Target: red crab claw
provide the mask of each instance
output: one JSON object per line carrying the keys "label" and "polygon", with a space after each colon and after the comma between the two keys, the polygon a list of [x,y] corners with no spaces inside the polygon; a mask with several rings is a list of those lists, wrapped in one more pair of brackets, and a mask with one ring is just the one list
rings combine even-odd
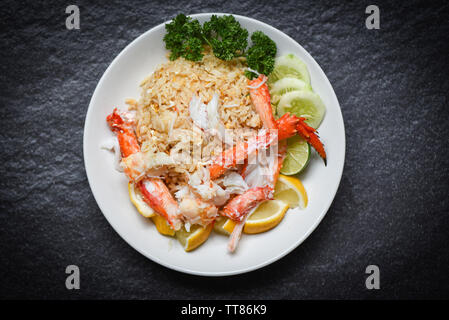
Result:
{"label": "red crab claw", "polygon": [[327,166],[327,162],[326,153],[324,149],[324,147],[317,134],[316,135],[316,130],[305,123],[306,118],[302,117],[300,117],[297,125],[296,128],[298,132],[318,153],[322,158],[324,160],[325,166]]}

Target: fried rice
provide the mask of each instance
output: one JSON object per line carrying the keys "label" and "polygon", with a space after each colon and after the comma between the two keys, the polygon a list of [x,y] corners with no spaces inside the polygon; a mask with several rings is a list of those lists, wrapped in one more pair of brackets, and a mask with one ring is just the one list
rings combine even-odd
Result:
{"label": "fried rice", "polygon": [[[177,164],[165,166],[162,173],[165,183],[173,194],[187,183],[189,174],[195,171],[200,163],[205,163],[218,154],[224,149],[223,142],[215,136],[206,135],[202,130],[195,126],[189,112],[189,104],[195,95],[206,105],[216,93],[219,98],[219,116],[226,129],[233,129],[234,134],[233,139],[240,140],[245,140],[254,135],[261,126],[261,121],[251,101],[248,87],[248,80],[244,74],[246,67],[242,60],[223,61],[217,58],[209,51],[205,53],[201,62],[193,62],[180,58],[174,61],[169,61],[161,65],[149,76],[140,83],[141,95],[138,101],[128,100],[129,109],[136,109],[136,133],[140,143],[142,152],[154,152],[165,153],[174,159]],[[199,161],[192,161],[186,158],[186,153],[190,156],[195,153],[195,146],[200,148]]]}

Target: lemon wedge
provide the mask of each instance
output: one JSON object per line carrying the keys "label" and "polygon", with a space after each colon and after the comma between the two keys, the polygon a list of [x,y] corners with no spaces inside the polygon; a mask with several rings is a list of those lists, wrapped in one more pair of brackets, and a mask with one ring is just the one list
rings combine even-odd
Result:
{"label": "lemon wedge", "polygon": [[166,219],[156,214],[152,218],[153,223],[155,224],[156,228],[158,231],[160,233],[167,236],[174,236],[175,234],[175,232],[170,226],[166,220]]}
{"label": "lemon wedge", "polygon": [[221,216],[216,219],[214,226],[214,230],[220,234],[228,236],[231,234],[237,222],[234,221],[226,217],[222,216]]}
{"label": "lemon wedge", "polygon": [[155,216],[155,213],[153,209],[149,206],[145,202],[142,195],[138,189],[133,182],[129,182],[128,185],[129,196],[131,201],[141,215],[147,218]]}
{"label": "lemon wedge", "polygon": [[280,174],[275,187],[274,199],[283,201],[289,204],[290,207],[299,207],[303,209],[307,207],[308,199],[306,191],[302,183],[299,179],[292,176],[287,176]]}
{"label": "lemon wedge", "polygon": [[[260,233],[271,229],[278,225],[283,218],[287,209],[295,207],[306,208],[308,203],[308,199],[306,191],[301,181],[297,178],[291,176],[279,175],[277,183],[275,187],[274,200],[266,201],[259,205],[253,213],[248,219],[245,225],[243,232],[252,234],[253,233]],[[216,222],[214,228],[216,232],[226,235],[230,235],[232,232],[237,222],[224,217],[219,217]]]}
{"label": "lemon wedge", "polygon": [[198,225],[194,225],[190,227],[190,232],[187,232],[183,226],[180,230],[176,232],[176,237],[183,247],[186,252],[192,251],[198,247],[205,242],[208,238],[213,228],[213,224],[212,223],[205,227],[203,227]]}
{"label": "lemon wedge", "polygon": [[213,229],[218,233],[224,235],[230,235],[230,232],[224,229],[224,225],[226,224],[229,219],[223,216],[220,216],[216,218]]}
{"label": "lemon wedge", "polygon": [[281,200],[269,200],[261,203],[253,213],[247,220],[244,227],[243,232],[249,234],[254,234],[264,232],[269,230],[277,226],[282,220],[286,212],[289,208],[288,204]]}
{"label": "lemon wedge", "polygon": [[[269,230],[277,226],[281,222],[289,208],[289,204],[281,200],[269,200],[260,204],[246,221],[243,231],[244,233],[251,234],[261,233]],[[237,222],[230,219],[226,219],[221,228],[222,232],[221,233],[227,234],[231,234]]]}
{"label": "lemon wedge", "polygon": [[228,218],[223,225],[223,229],[226,233],[230,235],[232,232],[234,228],[237,223],[237,222]]}

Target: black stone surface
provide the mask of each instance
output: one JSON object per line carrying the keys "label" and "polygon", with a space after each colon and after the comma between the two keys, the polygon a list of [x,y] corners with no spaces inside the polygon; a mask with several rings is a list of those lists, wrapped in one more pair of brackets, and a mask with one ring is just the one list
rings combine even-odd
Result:
{"label": "black stone surface", "polygon": [[[0,6],[1,143],[0,192],[0,298],[87,299],[119,298],[158,299],[188,298],[325,299],[364,299],[449,298],[449,150],[448,143],[449,5],[443,2],[423,1],[391,2],[375,1],[381,12],[381,30],[365,29],[365,9],[372,1],[194,1],[165,1],[109,1],[105,2],[75,1],[81,11],[81,29],[73,32],[65,29],[65,9],[69,2],[3,1]],[[223,12],[245,15],[265,22],[288,34],[308,50],[325,71],[339,98],[345,123],[347,143],[345,168],[339,190],[328,214],[313,234],[299,247],[283,259],[258,271],[229,278],[205,278],[178,273],[153,263],[130,247],[115,233],[101,213],[90,191],[84,169],[82,149],[83,125],[89,101],[99,79],[113,58],[131,41],[150,28],[180,13]],[[69,291],[65,287],[65,266],[75,264],[81,268],[81,289]],[[365,287],[365,267],[371,264],[379,265],[381,272],[381,289],[369,291]]]}

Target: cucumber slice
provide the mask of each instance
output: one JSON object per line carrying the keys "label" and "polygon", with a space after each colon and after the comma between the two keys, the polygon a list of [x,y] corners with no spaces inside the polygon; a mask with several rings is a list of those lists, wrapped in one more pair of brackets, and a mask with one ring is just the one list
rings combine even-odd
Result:
{"label": "cucumber slice", "polygon": [[269,79],[269,83],[273,83],[283,78],[287,77],[291,77],[296,78],[302,80],[308,84],[310,84],[310,76],[307,67],[304,62],[294,55],[292,54],[288,54],[276,58],[275,63],[274,69],[270,75]]}
{"label": "cucumber slice", "polygon": [[320,97],[315,93],[311,91],[305,90],[301,90],[299,91],[293,91],[285,93],[281,98],[278,104],[277,111],[279,116],[281,116],[288,112],[289,112],[299,117],[304,117],[308,120],[305,121],[313,128],[318,128],[322,120],[325,113],[325,106]]}
{"label": "cucumber slice", "polygon": [[284,78],[279,80],[270,85],[270,93],[273,94],[277,94],[281,95],[287,92],[298,90],[312,90],[311,86],[302,80],[296,78],[290,77],[286,77]]}
{"label": "cucumber slice", "polygon": [[299,79],[290,77],[286,77],[275,82],[270,86],[270,90],[271,100],[272,104],[277,105],[283,94],[291,91],[300,90],[312,90],[311,86],[303,81]]}

